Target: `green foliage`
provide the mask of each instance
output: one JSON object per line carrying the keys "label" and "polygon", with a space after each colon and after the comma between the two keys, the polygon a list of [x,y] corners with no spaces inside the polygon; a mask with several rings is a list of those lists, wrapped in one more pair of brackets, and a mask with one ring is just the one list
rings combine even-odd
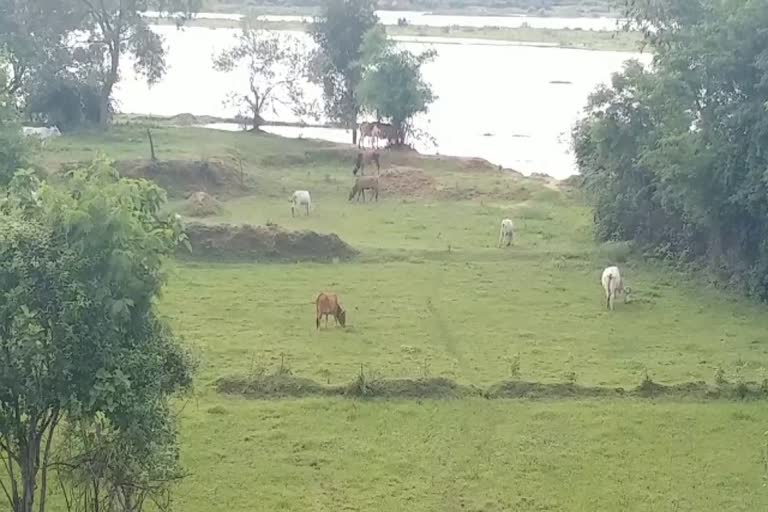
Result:
{"label": "green foliage", "polygon": [[763,107],[768,97],[768,34],[760,28],[768,23],[768,5],[764,2],[723,2],[712,0],[693,2],[676,0],[661,8],[654,2],[628,2],[627,15],[644,29],[647,41],[655,52],[654,71],[645,70],[637,63],[628,63],[623,72],[614,76],[610,87],[601,88],[590,97],[586,117],[574,130],[574,143],[578,164],[594,207],[598,238],[605,240],[635,240],[651,254],[700,262],[716,272],[719,277],[762,299],[768,299],[768,181],[764,180],[768,159],[762,147],[768,139],[768,114]]}
{"label": "green foliage", "polygon": [[[29,152],[29,147],[22,136],[15,103],[12,96],[8,93],[0,92],[0,185],[7,185],[17,170],[28,165],[27,159]],[[7,83],[5,73],[0,68],[0,88]]]}
{"label": "green foliage", "polygon": [[416,55],[407,50],[398,49],[393,42],[387,40],[382,27],[376,27],[367,34],[363,45],[365,69],[362,80],[357,89],[357,94],[364,109],[390,120],[397,131],[397,144],[404,144],[406,137],[410,132],[412,118],[417,114],[426,112],[428,107],[436,98],[430,86],[423,78],[421,70],[422,66],[436,57],[436,52],[432,49]]}
{"label": "green foliage", "polygon": [[141,11],[154,10],[174,19],[179,26],[186,22],[200,7],[202,0],[105,0],[98,2],[87,0],[75,0],[84,8],[83,25],[79,28],[89,31],[91,35],[88,45],[79,52],[80,58],[90,64],[92,69],[91,76],[100,88],[99,122],[105,126],[111,118],[110,105],[112,90],[118,81],[121,58],[126,53],[133,57],[135,71],[143,75],[150,84],[157,83],[166,72],[165,51],[162,37],[150,29],[148,20],[140,15]]}
{"label": "green foliage", "polygon": [[63,131],[69,131],[98,124],[99,120],[99,90],[96,86],[80,81],[73,77],[53,77],[34,83],[26,97],[26,113],[35,122],[47,125],[54,125]]}
{"label": "green foliage", "polygon": [[280,96],[290,98],[293,111],[299,115],[305,112],[303,98],[303,83],[307,70],[305,59],[305,52],[297,38],[289,34],[260,29],[244,21],[240,34],[236,35],[236,45],[214,57],[213,64],[217,71],[228,72],[244,64],[248,74],[248,94],[244,95],[231,94],[230,102],[236,106],[245,108],[255,131],[265,122],[262,115],[269,108],[274,112],[275,103],[281,101]]}
{"label": "green foliage", "polygon": [[41,76],[61,67],[71,65],[71,50],[65,42],[68,35],[82,21],[82,12],[79,8],[79,0],[0,0],[0,52],[7,57],[12,73],[12,79],[4,85],[4,92],[15,94],[28,87]]}
{"label": "green foliage", "polygon": [[[356,90],[362,78],[362,48],[365,34],[379,22],[375,13],[376,3],[371,0],[325,0],[322,6],[320,15],[310,29],[311,35],[320,48],[313,58],[313,79],[322,85],[325,102],[325,111],[329,118],[340,122],[355,129],[361,104],[356,96]],[[353,139],[356,139],[356,130],[353,130]]]}
{"label": "green foliage", "polygon": [[[177,219],[160,214],[166,196],[159,188],[144,181],[119,179],[107,162],[99,161],[89,168],[74,170],[59,188],[40,183],[29,173],[21,173],[12,181],[0,215],[0,377],[0,457],[10,461],[1,480],[11,484],[8,496],[14,512],[30,512],[37,495],[41,499],[40,510],[44,510],[45,485],[55,429],[62,420],[88,422],[101,415],[119,430],[134,431],[147,419],[146,410],[165,410],[169,396],[191,384],[191,362],[167,326],[157,316],[155,301],[164,282],[163,263],[185,237]],[[152,447],[154,428],[135,448]]]}

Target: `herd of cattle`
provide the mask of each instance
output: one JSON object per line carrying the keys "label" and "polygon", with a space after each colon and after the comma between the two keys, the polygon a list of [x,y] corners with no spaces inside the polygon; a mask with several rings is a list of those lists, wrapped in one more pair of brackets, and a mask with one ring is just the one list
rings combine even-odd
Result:
{"label": "herd of cattle", "polygon": [[[357,153],[353,174],[356,179],[348,198],[350,202],[355,196],[359,200],[361,195],[365,202],[365,191],[370,189],[372,197],[378,200],[379,186],[380,157],[378,151],[373,149],[370,151],[364,150]],[[618,266],[610,266],[605,268],[601,276],[601,282],[606,298],[606,308],[614,311],[616,298],[623,296],[625,304],[631,291],[624,283]],[[346,323],[346,312],[341,304],[337,295],[333,293],[324,292],[319,294],[315,302],[316,308],[316,327],[320,329],[321,319],[325,316],[325,323],[327,328],[329,316],[334,318],[335,324],[345,327]],[[360,132],[359,147],[364,146],[364,139],[372,139],[371,147],[378,147],[378,140],[385,139],[392,143],[392,137],[396,137],[391,126],[384,123],[373,122],[360,124]],[[291,210],[294,217],[296,210],[303,208],[309,216],[311,206],[311,198],[308,190],[296,190],[291,197]],[[506,217],[501,222],[498,244],[499,248],[512,245],[515,237],[515,229],[513,221]],[[367,164],[376,164],[377,176],[364,176],[364,169]]]}
{"label": "herd of cattle", "polygon": [[[349,195],[349,200],[362,198],[365,203],[365,192],[369,191],[372,199],[378,201],[379,187],[380,155],[374,148],[378,148],[379,141],[384,140],[389,144],[396,143],[398,136],[397,131],[391,124],[378,122],[366,122],[359,125],[360,136],[358,142],[360,148],[364,147],[364,141],[369,139],[372,149],[358,151],[353,171],[355,181]],[[624,285],[618,266],[609,266],[603,272],[600,280],[606,296],[606,308],[614,310],[616,297],[623,296],[625,303],[632,289]],[[340,303],[337,295],[330,293],[321,293],[316,300],[316,327],[320,328],[320,319],[324,316],[327,324],[329,316],[333,316],[335,323],[346,326],[346,313]],[[311,196],[308,190],[296,190],[291,197],[291,212],[294,217],[297,210],[304,209],[308,217],[311,209]],[[24,136],[37,137],[43,141],[61,135],[59,128],[54,127],[22,127]],[[514,240],[514,222],[506,217],[501,222],[498,247],[510,246]],[[374,176],[364,176],[364,166],[374,164],[378,173]]]}

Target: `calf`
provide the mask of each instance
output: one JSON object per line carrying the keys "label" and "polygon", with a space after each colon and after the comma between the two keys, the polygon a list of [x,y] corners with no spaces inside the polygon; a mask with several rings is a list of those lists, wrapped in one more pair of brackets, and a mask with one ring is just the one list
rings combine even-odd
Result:
{"label": "calf", "polygon": [[511,219],[502,219],[501,225],[498,247],[502,247],[503,243],[506,242],[506,246],[510,246],[513,240],[514,236],[514,225]]}
{"label": "calf", "polygon": [[320,329],[320,321],[323,316],[325,316],[326,328],[328,324],[328,316],[333,316],[336,323],[344,327],[346,322],[346,313],[340,304],[337,294],[327,293],[320,293],[316,300],[316,328]]}
{"label": "calf", "polygon": [[349,196],[349,201],[351,201],[356,195],[358,202],[361,194],[364,202],[365,202],[365,191],[366,189],[370,190],[373,197],[378,201],[379,189],[379,182],[378,177],[370,176],[372,177],[359,177],[357,178]]}
{"label": "calf", "polygon": [[301,206],[304,206],[306,209],[306,215],[308,216],[310,211],[311,205],[311,198],[309,192],[305,190],[298,190],[293,193],[291,200],[291,208],[292,216],[295,216],[295,210]]}
{"label": "calf", "polygon": [[631,291],[630,287],[625,287],[618,266],[611,266],[604,269],[601,278],[601,282],[606,295],[606,305],[607,309],[614,310],[615,299],[619,295],[623,295],[625,304],[627,301],[627,297]]}

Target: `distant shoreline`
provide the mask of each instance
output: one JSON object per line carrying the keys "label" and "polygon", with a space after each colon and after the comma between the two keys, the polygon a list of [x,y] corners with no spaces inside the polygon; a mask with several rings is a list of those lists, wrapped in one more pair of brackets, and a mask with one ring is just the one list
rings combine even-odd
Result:
{"label": "distant shoreline", "polygon": [[[436,8],[410,4],[402,6],[390,6],[378,10],[387,11],[421,13],[427,13],[435,15],[512,17],[523,16],[550,18],[558,17],[567,18],[589,18],[612,17],[619,16],[619,12],[615,10],[598,8],[586,9],[574,6],[557,6],[547,9],[529,10],[511,7],[502,7],[498,8],[477,6]],[[295,15],[312,16],[318,14],[319,9],[307,6],[291,6],[261,5],[222,3],[218,0],[209,0],[205,2],[203,10],[207,12],[232,14],[265,15]]]}
{"label": "distant shoreline", "polygon": [[[460,39],[470,39],[529,44],[539,44],[543,46],[559,48],[609,51],[635,52],[640,50],[642,38],[638,32],[585,30],[577,29],[557,29],[526,27],[470,27],[464,26],[440,27],[417,25],[394,26],[390,25],[385,27],[387,34],[391,36],[400,36],[440,38]],[[239,28],[242,23],[238,20],[202,18],[188,20],[186,26],[215,29],[220,28]],[[268,30],[306,31],[310,23],[295,21],[274,21],[258,20],[258,26]],[[162,25],[175,25],[175,20],[164,18],[150,18],[153,24]]]}

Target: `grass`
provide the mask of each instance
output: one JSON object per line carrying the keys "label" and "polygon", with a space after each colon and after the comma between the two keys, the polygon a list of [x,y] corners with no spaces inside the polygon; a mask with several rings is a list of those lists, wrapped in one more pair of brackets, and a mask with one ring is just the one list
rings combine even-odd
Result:
{"label": "grass", "polygon": [[[227,264],[207,261],[175,262],[160,308],[177,331],[201,358],[196,397],[183,408],[182,458],[191,475],[178,490],[177,508],[190,512],[214,510],[527,510],[612,511],[678,510],[747,511],[767,509],[768,495],[762,486],[764,433],[768,420],[765,405],[757,402],[616,399],[519,401],[466,398],[442,401],[365,401],[322,398],[261,401],[222,397],[213,386],[220,377],[253,375],[277,370],[330,385],[352,382],[360,373],[386,378],[444,377],[465,385],[487,386],[512,378],[549,383],[635,387],[647,374],[660,383],[714,382],[719,370],[727,381],[763,381],[768,357],[768,318],[763,307],[715,290],[694,278],[631,259],[628,246],[593,244],[589,212],[577,195],[473,161],[385,152],[382,170],[399,169],[408,177],[431,178],[431,185],[382,194],[379,204],[348,203],[345,196],[351,184],[352,150],[329,143],[289,140],[273,136],[156,127],[153,132],[159,159],[222,159],[237,151],[253,186],[249,194],[225,201],[225,213],[205,222],[276,223],[287,228],[334,232],[363,253],[357,261],[344,264]],[[120,159],[146,158],[148,151],[141,126],[123,126],[106,135],[79,135],[50,141],[38,160],[52,170],[64,162],[87,160],[101,152]],[[601,268],[620,259],[634,299],[606,313],[599,281]],[[315,329],[313,300],[320,290],[337,291],[348,310],[348,328]],[[310,189],[316,206],[311,216],[291,218],[288,197],[298,187]],[[519,231],[513,248],[496,249],[498,222],[505,216],[514,218]]]}
{"label": "grass", "polygon": [[[454,38],[459,45],[463,39],[512,42],[525,44],[579,49],[636,52],[641,49],[642,37],[640,33],[622,31],[619,26],[616,31],[599,31],[575,29],[554,29],[530,27],[479,27],[461,26],[441,27],[409,25],[405,26],[386,26],[386,33],[391,36],[408,36]],[[307,31],[310,24],[297,21],[269,21],[263,20],[258,22],[258,26],[265,29],[276,30]],[[240,21],[233,20],[200,18],[188,21],[188,26],[215,28],[240,28]],[[152,22],[158,24],[175,24],[175,20],[159,19]]]}
{"label": "grass", "polygon": [[274,402],[218,400],[201,407],[189,407],[185,418],[183,463],[197,471],[179,487],[177,505],[180,510],[197,511],[219,510],[322,511],[353,510],[400,511],[500,511],[641,512],[661,510],[698,511],[754,511],[767,509],[768,495],[761,485],[761,454],[755,447],[763,438],[768,412],[762,404],[725,404],[717,406],[660,403],[655,405],[599,401],[538,403],[471,400],[440,402],[347,402],[335,400],[305,400]]}

